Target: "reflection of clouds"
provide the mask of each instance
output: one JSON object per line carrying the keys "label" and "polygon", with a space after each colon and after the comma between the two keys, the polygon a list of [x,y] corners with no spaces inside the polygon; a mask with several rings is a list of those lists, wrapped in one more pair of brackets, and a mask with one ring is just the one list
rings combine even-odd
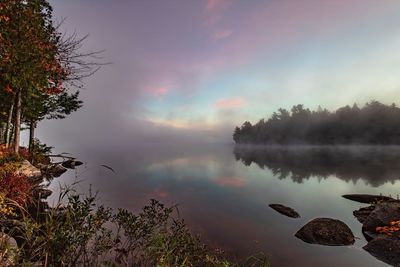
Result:
{"label": "reflection of clouds", "polygon": [[351,181],[356,182],[360,179],[372,186],[376,187],[382,185],[387,182],[394,182],[400,178],[400,149],[396,147],[379,148],[377,147],[362,147],[358,148],[350,147],[302,147],[298,148],[280,147],[255,147],[235,146],[234,153],[236,159],[241,161],[244,165],[249,166],[253,163],[257,164],[261,169],[268,168],[272,172],[274,176],[283,179],[290,177],[294,182],[301,183],[305,180],[311,177],[318,177],[319,181],[333,175],[342,180],[347,182]]}
{"label": "reflection of clouds", "polygon": [[194,157],[196,158],[190,157],[180,157],[172,159],[168,159],[158,162],[152,164],[148,166],[147,167],[148,170],[152,170],[157,169],[164,168],[168,166],[173,166],[177,167],[181,166],[181,167],[185,166],[186,167],[190,165],[199,165],[206,166],[209,161],[210,161],[210,157],[206,156],[202,156],[204,157]]}
{"label": "reflection of clouds", "polygon": [[158,189],[157,187],[153,192],[150,192],[149,196],[150,200],[152,198],[157,199],[161,198],[165,198],[169,195],[168,191],[164,190],[161,185]]}
{"label": "reflection of clouds", "polygon": [[242,177],[218,177],[213,180],[215,184],[222,186],[235,187],[243,187],[245,184],[245,179]]}

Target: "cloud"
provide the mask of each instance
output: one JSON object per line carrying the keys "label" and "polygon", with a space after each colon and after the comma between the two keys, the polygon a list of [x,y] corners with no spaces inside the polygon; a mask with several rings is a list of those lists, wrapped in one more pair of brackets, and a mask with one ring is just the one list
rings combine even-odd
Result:
{"label": "cloud", "polygon": [[204,24],[210,27],[214,26],[220,22],[223,17],[223,14],[225,10],[229,7],[230,3],[230,1],[226,0],[208,0],[206,3],[204,13],[206,17],[205,18]]}
{"label": "cloud", "polygon": [[233,31],[228,29],[229,30],[220,30],[215,32],[214,34],[214,38],[218,40],[227,38],[232,35]]}
{"label": "cloud", "polygon": [[175,120],[171,119],[165,120],[167,119],[153,118],[148,118],[148,121],[156,125],[161,126],[174,128],[181,129],[189,129],[191,128],[189,124],[186,122],[182,120]]}
{"label": "cloud", "polygon": [[168,94],[169,90],[168,88],[164,87],[160,87],[158,88],[150,88],[146,89],[146,93],[147,92],[152,95],[156,97],[160,97],[164,95]]}
{"label": "cloud", "polygon": [[242,98],[225,98],[227,99],[222,99],[217,101],[215,104],[216,107],[222,109],[229,109],[238,108],[242,107],[246,105],[246,101]]}
{"label": "cloud", "polygon": [[208,11],[213,11],[221,8],[225,5],[226,1],[224,0],[207,0],[206,7],[204,8]]}

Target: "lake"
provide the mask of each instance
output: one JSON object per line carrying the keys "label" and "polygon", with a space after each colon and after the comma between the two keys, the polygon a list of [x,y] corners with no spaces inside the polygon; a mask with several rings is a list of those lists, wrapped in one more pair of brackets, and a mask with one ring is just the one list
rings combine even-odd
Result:
{"label": "lake", "polygon": [[[57,189],[59,184],[70,183],[76,180],[81,180],[77,187],[84,191],[91,184],[93,190],[99,190],[99,202],[114,207],[121,207],[137,211],[153,198],[170,205],[178,204],[180,215],[194,232],[200,234],[206,243],[223,249],[229,255],[238,257],[257,252],[263,252],[268,255],[273,266],[388,266],[370,255],[362,249],[366,242],[361,232],[361,224],[353,217],[352,212],[365,205],[341,198],[343,194],[359,193],[382,194],[396,197],[400,192],[400,149],[396,147],[381,149],[372,147],[334,148],[320,148],[236,147],[232,145],[205,145],[167,146],[145,145],[121,148],[117,151],[97,149],[93,150],[77,151],[76,156],[86,164],[54,181],[50,187]],[[304,224],[316,217],[328,217],[341,220],[349,226],[357,238],[354,246],[342,247],[333,247],[307,244],[293,236]],[[280,203],[296,209],[301,215],[300,219],[287,218],[267,206],[272,203]],[[101,166],[103,163],[115,169],[115,173]]]}

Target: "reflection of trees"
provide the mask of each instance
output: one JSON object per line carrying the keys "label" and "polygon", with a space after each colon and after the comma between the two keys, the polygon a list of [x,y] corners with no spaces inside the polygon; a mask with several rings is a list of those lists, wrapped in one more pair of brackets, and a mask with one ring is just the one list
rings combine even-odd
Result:
{"label": "reflection of trees", "polygon": [[255,162],[262,169],[267,168],[271,170],[274,175],[280,179],[289,177],[295,182],[302,183],[304,179],[308,179],[313,176],[325,179],[329,176],[333,175],[347,182],[351,181],[355,182],[360,179],[375,187],[379,186],[387,182],[393,182],[400,178],[400,148],[375,148],[371,147],[365,148],[351,148],[339,147],[335,148],[321,147],[306,148],[260,147],[247,147],[237,146],[233,149],[236,160],[241,161],[244,165],[248,166]]}

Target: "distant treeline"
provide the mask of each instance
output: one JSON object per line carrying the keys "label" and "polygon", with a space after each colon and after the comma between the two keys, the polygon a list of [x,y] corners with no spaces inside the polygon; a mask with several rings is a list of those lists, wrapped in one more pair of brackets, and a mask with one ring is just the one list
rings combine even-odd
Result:
{"label": "distant treeline", "polygon": [[267,120],[263,119],[253,125],[246,120],[240,128],[236,127],[233,134],[233,138],[236,143],[263,144],[300,144],[323,145],[369,144],[370,145],[400,145],[400,109],[394,104],[390,105],[386,105],[376,101],[372,101],[359,108],[355,103],[352,107],[348,106],[339,108],[335,112],[331,112],[326,109],[319,107],[317,111],[312,111],[300,104],[293,107],[290,112],[282,108],[272,114],[271,118]]}

